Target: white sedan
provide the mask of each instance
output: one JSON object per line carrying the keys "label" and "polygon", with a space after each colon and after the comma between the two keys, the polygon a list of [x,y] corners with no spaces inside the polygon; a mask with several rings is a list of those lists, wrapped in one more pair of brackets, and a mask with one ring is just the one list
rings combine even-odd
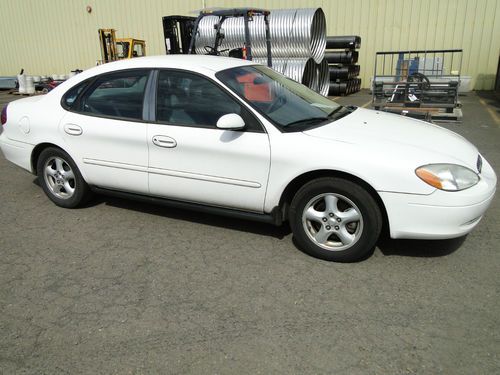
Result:
{"label": "white sedan", "polygon": [[90,69],[66,81],[48,94],[14,101],[2,111],[0,147],[8,160],[37,175],[45,193],[57,205],[69,208],[80,206],[94,192],[110,194],[278,224],[288,220],[298,246],[312,256],[333,261],[355,261],[367,256],[374,247],[384,225],[392,238],[443,239],[465,235],[477,225],[493,199],[497,179],[492,168],[473,145],[459,135],[429,123],[356,107],[343,107],[264,66],[242,60],[222,57],[173,55],[140,58],[112,63]]}

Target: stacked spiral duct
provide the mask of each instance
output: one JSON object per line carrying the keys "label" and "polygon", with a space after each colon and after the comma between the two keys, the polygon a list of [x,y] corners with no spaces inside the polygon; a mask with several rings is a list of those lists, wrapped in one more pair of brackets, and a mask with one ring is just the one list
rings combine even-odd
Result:
{"label": "stacked spiral duct", "polygon": [[307,8],[303,9],[293,9],[273,10],[269,16],[272,52],[272,57],[312,57],[316,63],[320,63],[323,59],[326,45],[326,21],[325,16],[321,8]]}
{"label": "stacked spiral duct", "polygon": [[317,64],[318,86],[318,90],[315,90],[319,93],[324,96],[328,96],[329,92],[329,87],[330,80],[329,67],[328,63],[326,59],[323,59],[320,64]]}
{"label": "stacked spiral duct", "polygon": [[[269,19],[269,24],[271,40],[271,49],[273,69],[299,82],[324,95],[328,95],[328,81],[324,78],[328,76],[328,63],[323,59],[326,45],[326,21],[325,16],[321,8],[303,9],[292,9],[272,10]],[[267,50],[265,34],[264,16],[254,16],[253,21],[248,23],[252,47],[253,60],[263,64],[267,64]],[[222,25],[225,35],[220,47],[220,51],[240,48],[245,44],[244,21],[241,17],[234,18],[230,17],[226,19]],[[206,53],[205,46],[213,46],[216,34],[214,27],[220,19],[216,16],[208,16],[201,19],[199,26],[199,34],[196,40],[195,50],[198,55]],[[228,51],[220,53],[228,56]]]}
{"label": "stacked spiral duct", "polygon": [[[282,74],[317,91],[319,86],[317,68],[318,64],[316,64],[313,58],[302,57],[304,58],[279,58],[273,59],[273,69]],[[267,63],[267,58],[257,57],[253,59],[256,63],[265,64]]]}

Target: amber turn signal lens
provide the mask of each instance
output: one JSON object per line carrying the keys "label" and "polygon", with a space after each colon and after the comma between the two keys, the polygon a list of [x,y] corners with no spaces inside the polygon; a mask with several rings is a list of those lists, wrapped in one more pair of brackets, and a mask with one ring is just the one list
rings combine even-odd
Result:
{"label": "amber turn signal lens", "polygon": [[439,189],[443,189],[442,183],[440,178],[431,172],[423,168],[420,168],[416,170],[416,172],[417,176],[430,185]]}

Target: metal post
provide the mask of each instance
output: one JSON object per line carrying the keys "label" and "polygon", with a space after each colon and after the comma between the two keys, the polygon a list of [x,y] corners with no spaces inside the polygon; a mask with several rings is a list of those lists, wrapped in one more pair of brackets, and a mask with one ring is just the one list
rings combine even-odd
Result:
{"label": "metal post", "polygon": [[271,42],[269,24],[268,16],[266,13],[264,16],[266,38],[267,56],[267,63],[268,67],[272,68],[271,46]]}
{"label": "metal post", "polygon": [[[460,50],[459,49],[460,55],[459,66],[459,70],[458,81],[460,86],[461,80],[461,76],[462,60],[463,56],[462,52],[464,51]],[[458,101],[458,87],[457,87],[455,99],[455,103],[459,102]]]}
{"label": "metal post", "polygon": [[224,22],[226,18],[226,16],[221,16],[218,23],[216,27],[216,36],[214,45],[212,53],[218,56],[218,52],[219,48],[222,43],[222,38],[223,40],[224,36],[221,37],[221,33],[222,25]]}
{"label": "metal post", "polygon": [[[378,53],[376,53],[375,61],[374,66],[374,72],[372,84],[372,106],[375,102],[375,92],[377,73],[377,69]],[[382,91],[384,91],[384,87],[382,85]]]}
{"label": "metal post", "polygon": [[201,15],[196,19],[195,23],[188,51],[188,54],[193,54],[193,50],[195,46],[195,41],[198,33],[198,29],[199,23],[202,17],[202,15]]}
{"label": "metal post", "polygon": [[244,24],[245,38],[247,54],[247,60],[248,60],[252,61],[252,57],[251,44],[248,21],[249,16],[247,11],[244,16]]}

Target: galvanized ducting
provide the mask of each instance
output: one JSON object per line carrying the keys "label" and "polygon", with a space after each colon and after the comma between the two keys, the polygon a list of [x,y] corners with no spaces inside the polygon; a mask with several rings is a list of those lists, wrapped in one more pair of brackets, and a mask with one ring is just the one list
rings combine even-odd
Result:
{"label": "galvanized ducting", "polygon": [[[321,8],[306,8],[302,9],[294,9],[272,10],[269,18],[272,58],[287,57],[312,57],[318,64],[323,60],[326,43],[326,21],[325,16]],[[225,35],[220,48],[222,50],[228,49],[241,48],[245,42],[244,31],[244,21],[242,17],[236,18],[227,18],[222,25]],[[252,44],[252,53],[254,57],[263,57],[267,55],[265,36],[264,16],[254,16],[253,21],[249,23],[249,27]],[[196,53],[201,54],[206,53],[205,46],[213,46],[216,34],[214,26],[218,21],[218,16],[206,16],[199,23],[199,35],[196,41]],[[227,51],[222,54],[227,55]]]}
{"label": "galvanized ducting", "polygon": [[320,63],[323,59],[326,45],[326,21],[325,16],[321,8],[294,9],[272,10],[270,17],[270,27],[272,51],[273,57],[312,57],[316,63]]}
{"label": "galvanized ducting", "polygon": [[[324,95],[328,95],[328,64],[324,59],[324,53],[326,45],[326,21],[325,16],[321,8],[294,9],[272,10],[269,19],[272,60],[273,69],[299,82]],[[229,50],[243,47],[245,41],[244,32],[244,18],[227,18],[222,25],[225,36],[219,49],[222,55],[227,56]],[[254,16],[253,21],[248,23],[252,45],[252,55],[254,61],[267,65],[267,53],[264,18],[263,16]],[[213,47],[216,33],[214,27],[218,22],[218,16],[206,16],[199,22],[199,35],[196,41],[195,49],[197,54],[204,54],[208,52],[204,46]]]}
{"label": "galvanized ducting", "polygon": [[[329,69],[327,61],[323,59],[320,64],[316,64],[313,58],[277,58],[273,60],[273,69],[296,81],[305,85],[315,91],[325,96],[328,96],[329,84]],[[252,59],[254,62],[265,65],[267,63],[267,59],[262,57]]]}
{"label": "galvanized ducting", "polygon": [[[273,69],[282,74],[315,90],[318,88],[318,82],[317,65],[312,58],[303,57],[305,58],[277,58],[273,59]],[[257,57],[253,59],[253,61],[260,64],[267,64],[267,58],[261,57]]]}
{"label": "galvanized ducting", "polygon": [[324,96],[328,96],[329,88],[330,77],[329,71],[329,67],[328,63],[326,59],[323,59],[320,64],[317,64],[318,86],[317,92]]}
{"label": "galvanized ducting", "polygon": [[[244,32],[244,21],[242,17],[236,18],[227,18],[222,25],[225,36],[220,47],[221,55],[228,56],[228,51],[223,51],[242,47],[245,41]],[[219,17],[215,16],[207,16],[202,18],[199,24],[199,35],[196,41],[195,50],[197,54],[204,54],[208,52],[205,48],[206,46],[213,47],[215,39],[216,33],[214,26],[218,23]],[[249,23],[249,27],[252,44],[252,56],[267,56],[265,33],[264,17],[260,16],[255,16],[253,21]]]}

